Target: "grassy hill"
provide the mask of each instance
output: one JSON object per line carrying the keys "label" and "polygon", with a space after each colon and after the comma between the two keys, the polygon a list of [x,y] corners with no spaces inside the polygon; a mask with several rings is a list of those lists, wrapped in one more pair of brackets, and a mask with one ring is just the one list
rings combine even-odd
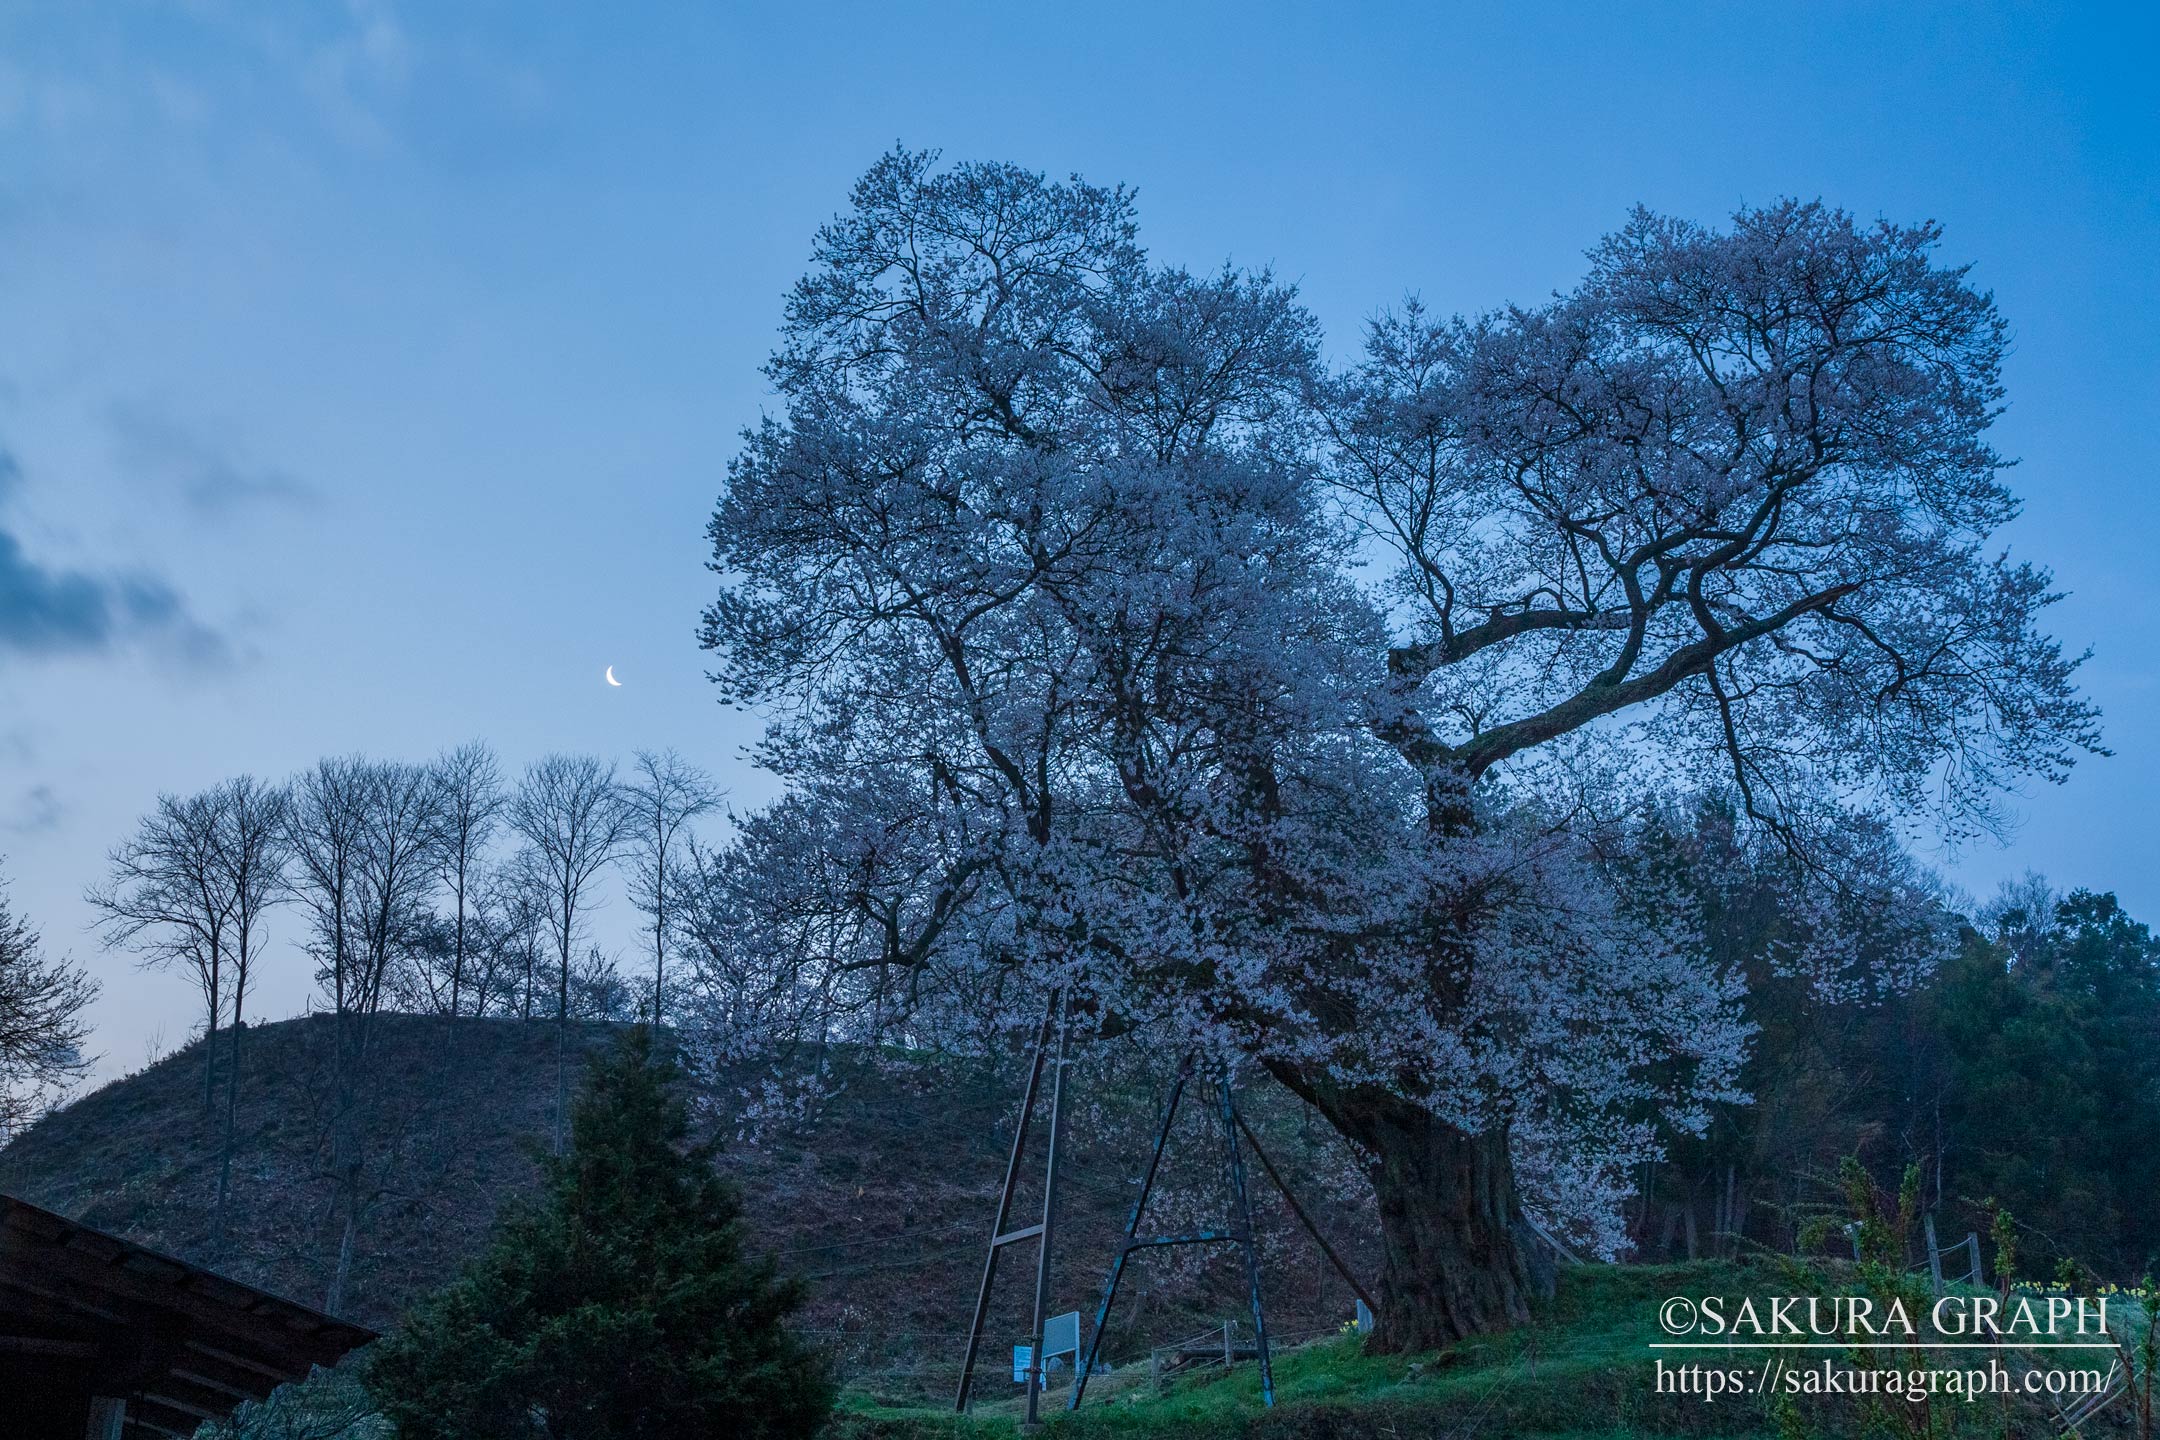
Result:
{"label": "grassy hill", "polygon": [[[1871,1416],[1851,1401],[1780,1410],[1759,1395],[1712,1403],[1661,1391],[1656,1378],[1657,1304],[1668,1295],[1795,1293],[1783,1261],[1566,1268],[1532,1327],[1430,1356],[1371,1357],[1340,1331],[1350,1296],[1263,1181],[1256,1184],[1270,1324],[1278,1345],[1277,1405],[1262,1410],[1252,1365],[1151,1382],[1147,1350],[1243,1315],[1235,1251],[1150,1254],[1125,1289],[1107,1353],[1118,1369],[1092,1383],[1088,1407],[1068,1418],[1059,1390],[1045,1398],[1053,1433],[1079,1440],[1407,1440],[1412,1437],[1726,1436],[2052,1436],[2061,1426],[2041,1403],[1941,1405],[1919,1430],[1904,1409]],[[1016,1107],[1018,1077],[998,1065],[833,1050],[813,1058],[832,1079],[832,1098],[813,1113],[731,1143],[723,1162],[743,1186],[762,1242],[812,1285],[804,1326],[833,1353],[849,1383],[834,1440],[989,1440],[1009,1434],[1021,1408],[1004,1349],[1023,1333],[1033,1255],[1018,1253],[992,1313],[975,1414],[954,1417],[948,1404]],[[0,1151],[0,1188],[302,1300],[320,1303],[337,1245],[321,1171],[330,1024],[318,1016],[250,1032],[232,1200],[222,1228],[214,1212],[221,1126],[204,1107],[199,1045],[82,1097]],[[535,1185],[534,1152],[551,1130],[556,1036],[546,1024],[387,1016],[376,1053],[366,1141],[375,1195],[358,1239],[347,1312],[387,1326],[407,1301],[444,1281],[482,1241],[497,1210]],[[1089,1311],[1150,1139],[1162,1076],[1098,1060],[1077,1068],[1053,1305]],[[1357,1206],[1340,1145],[1280,1092],[1254,1086],[1240,1100],[1270,1152],[1357,1267],[1372,1268],[1371,1216]],[[1221,1221],[1220,1146],[1204,1104],[1187,1104],[1154,1223],[1169,1231]],[[722,1136],[737,1135],[743,1075],[708,1086],[702,1112]],[[2121,1401],[2082,1427],[2085,1434],[2128,1434]],[[574,1032],[580,1057],[612,1038],[598,1025]],[[326,1376],[325,1404],[351,1382]]]}
{"label": "grassy hill", "polygon": [[[951,1392],[1011,1134],[1020,1078],[1005,1066],[835,1052],[821,1056],[838,1092],[814,1113],[750,1139],[731,1138],[724,1162],[743,1186],[762,1242],[812,1285],[805,1325],[829,1348],[866,1402],[920,1403]],[[0,1189],[309,1303],[322,1304],[338,1245],[323,1161],[331,1021],[313,1017],[254,1027],[247,1035],[232,1196],[222,1230],[215,1214],[221,1118],[204,1110],[200,1044],[81,1097],[0,1150]],[[390,1325],[407,1301],[443,1282],[481,1243],[499,1207],[536,1184],[533,1150],[551,1133],[556,1037],[549,1024],[391,1015],[382,1019],[371,1075],[367,1149],[373,1199],[360,1231],[344,1310],[365,1324]],[[1152,1134],[1161,1076],[1076,1067],[1053,1290],[1054,1309],[1091,1310]],[[1233,1249],[1149,1255],[1121,1293],[1110,1353],[1121,1360],[1244,1313]],[[1369,1215],[1330,1193],[1352,1194],[1341,1147],[1279,1091],[1256,1089],[1240,1101],[1276,1159],[1355,1265],[1374,1268]],[[1271,1328],[1285,1340],[1334,1332],[1351,1311],[1351,1296],[1259,1176],[1255,1178]],[[1203,1095],[1187,1102],[1153,1220],[1167,1230],[1223,1221],[1219,1145]],[[1024,1246],[1009,1252],[986,1340],[984,1396],[1011,1390],[1005,1348],[1024,1335],[1034,1255]],[[708,1092],[707,1121],[733,1138],[739,1111],[732,1082]],[[609,1041],[606,1026],[575,1031],[580,1053]],[[1041,1201],[1028,1189],[1017,1213],[1030,1214]]]}

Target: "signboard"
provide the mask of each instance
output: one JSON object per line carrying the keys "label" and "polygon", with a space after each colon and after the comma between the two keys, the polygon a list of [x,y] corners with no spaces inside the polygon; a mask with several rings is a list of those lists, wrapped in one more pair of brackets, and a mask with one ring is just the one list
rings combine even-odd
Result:
{"label": "signboard", "polygon": [[1080,1313],[1075,1311],[1049,1318],[1045,1323],[1044,1336],[1044,1352],[1046,1361],[1062,1355],[1077,1355],[1080,1348]]}
{"label": "signboard", "polygon": [[[1060,1357],[1071,1356],[1076,1367],[1080,1348],[1080,1313],[1076,1311],[1048,1318],[1044,1326],[1044,1356],[1042,1384],[1047,1389],[1049,1370],[1056,1368]],[[1031,1346],[1015,1345],[1012,1349],[1013,1382],[1017,1384],[1026,1384],[1032,1358]]]}

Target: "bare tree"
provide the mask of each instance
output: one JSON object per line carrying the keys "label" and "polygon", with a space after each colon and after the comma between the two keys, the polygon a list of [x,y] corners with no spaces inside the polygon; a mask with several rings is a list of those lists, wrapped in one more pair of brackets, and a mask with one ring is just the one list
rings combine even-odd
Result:
{"label": "bare tree", "polygon": [[319,975],[335,1018],[327,1141],[334,1210],[341,1218],[340,1240],[324,1307],[335,1314],[342,1304],[357,1233],[369,1200],[359,1116],[375,1017],[383,1005],[391,972],[409,945],[437,880],[445,829],[439,788],[427,766],[347,758],[322,761],[297,783],[289,828],[301,897],[313,914]]}
{"label": "bare tree", "polygon": [[[295,861],[294,890],[311,917],[311,948],[318,965],[317,978],[331,1001],[334,1025],[328,1104],[323,1122],[331,1157],[332,1207],[345,1203],[348,1223],[352,1214],[344,1159],[351,1142],[351,1053],[364,1035],[355,936],[369,784],[367,762],[356,758],[326,758],[296,780],[286,828]],[[326,1308],[334,1310],[341,1298],[346,1260],[341,1253]]]}
{"label": "bare tree", "polygon": [[638,1002],[634,988],[622,975],[614,960],[598,946],[589,946],[583,959],[573,969],[568,997],[570,1018],[581,1021],[626,1022],[636,1017]]}
{"label": "bare tree", "polygon": [[326,758],[296,780],[287,818],[287,835],[295,863],[294,892],[309,912],[313,934],[311,945],[335,1015],[342,1017],[352,1009],[355,997],[353,923],[367,796],[367,762],[354,758]]}
{"label": "bare tree", "polygon": [[526,845],[491,875],[488,896],[493,941],[499,950],[505,977],[507,1009],[528,1022],[535,1016],[543,953],[550,933],[547,876],[536,850]]}
{"label": "bare tree", "polygon": [[[452,1012],[452,971],[455,964],[456,937],[450,917],[432,912],[416,916],[400,947],[400,953],[387,978],[383,1008],[399,1013],[449,1016]],[[476,912],[470,921],[477,962],[481,920]]]}
{"label": "bare tree", "polygon": [[475,1016],[498,1015],[514,1011],[519,965],[513,936],[509,933],[501,911],[484,892],[476,899],[470,937],[471,953],[466,983],[466,1013]]}
{"label": "bare tree", "polygon": [[460,1013],[473,953],[473,900],[487,849],[505,800],[499,767],[491,747],[476,740],[448,752],[436,762],[435,775],[440,787],[444,837],[441,852],[441,879],[452,905],[448,1008],[453,1016]]}
{"label": "bare tree", "polygon": [[557,1084],[553,1147],[558,1156],[563,1150],[568,1097],[568,1028],[571,1012],[570,989],[578,927],[593,879],[622,853],[632,823],[612,767],[592,757],[556,754],[531,764],[507,811],[510,824],[530,844],[534,862],[546,883],[545,900],[559,965],[557,1009]]}
{"label": "bare tree", "polygon": [[211,854],[218,885],[228,904],[228,942],[232,990],[230,1039],[225,1122],[216,1213],[222,1229],[228,1197],[237,1124],[237,1100],[241,1076],[245,1002],[267,912],[286,897],[286,869],[291,851],[285,823],[288,798],[286,790],[245,775],[221,783],[209,793]]}
{"label": "bare tree", "polygon": [[213,1109],[217,1046],[226,982],[224,970],[233,901],[217,854],[218,797],[212,792],[189,797],[161,794],[153,810],[139,822],[135,834],[109,852],[107,880],[84,895],[97,916],[96,925],[105,946],[135,950],[146,967],[184,969],[196,977],[205,1005],[203,1100],[205,1112]]}
{"label": "bare tree", "polygon": [[722,797],[705,773],[671,749],[660,752],[638,751],[623,794],[631,817],[631,899],[648,918],[654,946],[654,972],[651,1020],[656,1027],[664,1019],[665,959],[669,935],[668,906],[671,854],[679,849],[679,838],[685,825],[716,808]]}
{"label": "bare tree", "polygon": [[31,1122],[86,1070],[87,1062],[81,1049],[89,1031],[82,1013],[97,994],[97,986],[76,966],[43,958],[39,936],[24,918],[14,913],[0,890],[0,1144]]}

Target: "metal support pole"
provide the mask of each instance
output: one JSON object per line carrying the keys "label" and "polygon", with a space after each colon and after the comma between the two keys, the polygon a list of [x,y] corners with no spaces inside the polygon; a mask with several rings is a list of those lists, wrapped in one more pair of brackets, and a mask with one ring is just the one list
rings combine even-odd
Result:
{"label": "metal support pole", "polygon": [[1031,1066],[1021,1105],[997,1213],[993,1225],[956,1396],[955,1412],[965,1413],[1001,1246],[1041,1233],[1039,1227],[1021,1232],[1006,1233],[1018,1176],[1054,1021],[1059,1011],[1061,992],[1051,993],[1033,1045]]}
{"label": "metal support pole", "polygon": [[1025,1425],[1031,1429],[1039,1425],[1038,1403],[1045,1373],[1044,1330],[1048,1306],[1054,1228],[1058,1195],[1058,1176],[1063,1109],[1063,1081],[1068,1062],[1069,1040],[1069,1009],[1062,991],[1057,1000],[1058,1046],[1053,1070],[1048,1149],[1034,1301],[1025,1418]]}
{"label": "metal support pole", "polygon": [[1327,1259],[1369,1310],[1377,1314],[1379,1307],[1301,1205],[1274,1165],[1240,1112],[1235,1112],[1238,1127],[1267,1175],[1282,1195],[1292,1212],[1315,1241]]}
{"label": "metal support pole", "polygon": [[[1231,1084],[1227,1076],[1218,1083],[1218,1118],[1223,1129],[1227,1180],[1232,1210],[1231,1226],[1225,1230],[1205,1230],[1139,1239],[1139,1225],[1172,1130],[1177,1108],[1194,1063],[1189,1055],[1180,1067],[1163,1112],[1154,1147],[1127,1223],[1125,1236],[1106,1279],[1091,1341],[1066,1408],[1077,1409],[1084,1396],[1086,1381],[1098,1355],[1124,1267],[1135,1250],[1191,1244],[1238,1243],[1245,1256],[1249,1302],[1253,1317],[1264,1404],[1272,1407],[1273,1395],[1271,1358],[1267,1338],[1252,1209],[1237,1136],[1241,1130],[1250,1135],[1236,1109]],[[1234,1362],[1235,1348],[1233,1324],[1225,1323],[1225,1364]],[[1151,1373],[1159,1373],[1158,1360],[1151,1356]],[[1276,1174],[1262,1155],[1271,1177]]]}
{"label": "metal support pole", "polygon": [[1225,1074],[1217,1089],[1233,1210],[1233,1224],[1237,1225],[1246,1263],[1250,1306],[1256,1331],[1256,1347],[1264,1406],[1271,1407],[1273,1400],[1271,1360],[1266,1330],[1254,1222],[1238,1141],[1239,1125],[1230,1078]]}
{"label": "metal support pole", "polygon": [[[1182,1095],[1191,1074],[1193,1060],[1189,1055],[1180,1065],[1167,1098],[1152,1151],[1129,1215],[1123,1239],[1104,1286],[1090,1340],[1066,1409],[1075,1410],[1080,1406],[1088,1379],[1098,1358],[1106,1323],[1120,1284],[1123,1269],[1134,1249],[1141,1248],[1137,1241],[1138,1229],[1164,1153]],[[1159,1378],[1159,1362],[1151,1352],[1151,1376]]]}

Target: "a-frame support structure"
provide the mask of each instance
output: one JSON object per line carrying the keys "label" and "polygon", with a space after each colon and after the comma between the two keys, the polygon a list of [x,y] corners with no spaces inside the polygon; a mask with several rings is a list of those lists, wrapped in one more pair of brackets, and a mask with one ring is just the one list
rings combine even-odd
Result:
{"label": "a-frame support structure", "polygon": [[1272,1372],[1250,1195],[1239,1142],[1241,1130],[1249,1136],[1236,1109],[1232,1082],[1226,1073],[1214,1085],[1217,1117],[1222,1132],[1231,1214],[1229,1227],[1142,1238],[1140,1228],[1181,1101],[1194,1075],[1194,1062],[1189,1056],[1179,1068],[1166,1101],[1153,1148],[1128,1218],[1123,1240],[1106,1279],[1085,1357],[1078,1365],[1067,1410],[1077,1410],[1099,1354],[1106,1326],[1127,1262],[1140,1250],[1194,1244],[1237,1244],[1245,1262],[1248,1298],[1253,1321],[1263,1404],[1273,1406]]}
{"label": "a-frame support structure", "polygon": [[[1069,996],[1062,990],[1050,994],[1032,1046],[1030,1067],[972,1319],[955,1402],[956,1412],[966,1411],[1000,1255],[1005,1246],[1034,1239],[1038,1245],[1027,1385],[1026,1424],[1037,1425],[1044,1361],[1043,1350],[1064,1113],[1064,1081],[1070,1046]],[[1264,1404],[1273,1406],[1272,1375],[1250,1192],[1240,1142],[1241,1135],[1298,1220],[1360,1299],[1373,1309],[1373,1300],[1291,1191],[1236,1107],[1233,1085],[1227,1072],[1213,1083],[1216,1115],[1220,1126],[1231,1215],[1227,1228],[1142,1237],[1140,1229],[1182,1099],[1195,1078],[1195,1059],[1188,1054],[1175,1075],[1119,1249],[1106,1279],[1085,1356],[1079,1359],[1067,1410],[1078,1409],[1100,1352],[1105,1330],[1127,1262],[1140,1250],[1191,1244],[1237,1244],[1242,1251]],[[1007,1230],[1045,1067],[1051,1068],[1050,1118],[1042,1212],[1038,1223]]]}
{"label": "a-frame support structure", "polygon": [[[1048,1298],[1064,1103],[1064,1080],[1070,1041],[1068,1002],[1064,990],[1051,992],[1033,1044],[1030,1069],[988,1248],[956,1396],[955,1412],[965,1413],[1001,1250],[1009,1245],[1035,1239],[1038,1246],[1026,1404],[1026,1423],[1036,1425],[1043,1370],[1043,1335]],[[1048,1144],[1042,1211],[1038,1224],[1007,1230],[1045,1064],[1052,1069]]]}

